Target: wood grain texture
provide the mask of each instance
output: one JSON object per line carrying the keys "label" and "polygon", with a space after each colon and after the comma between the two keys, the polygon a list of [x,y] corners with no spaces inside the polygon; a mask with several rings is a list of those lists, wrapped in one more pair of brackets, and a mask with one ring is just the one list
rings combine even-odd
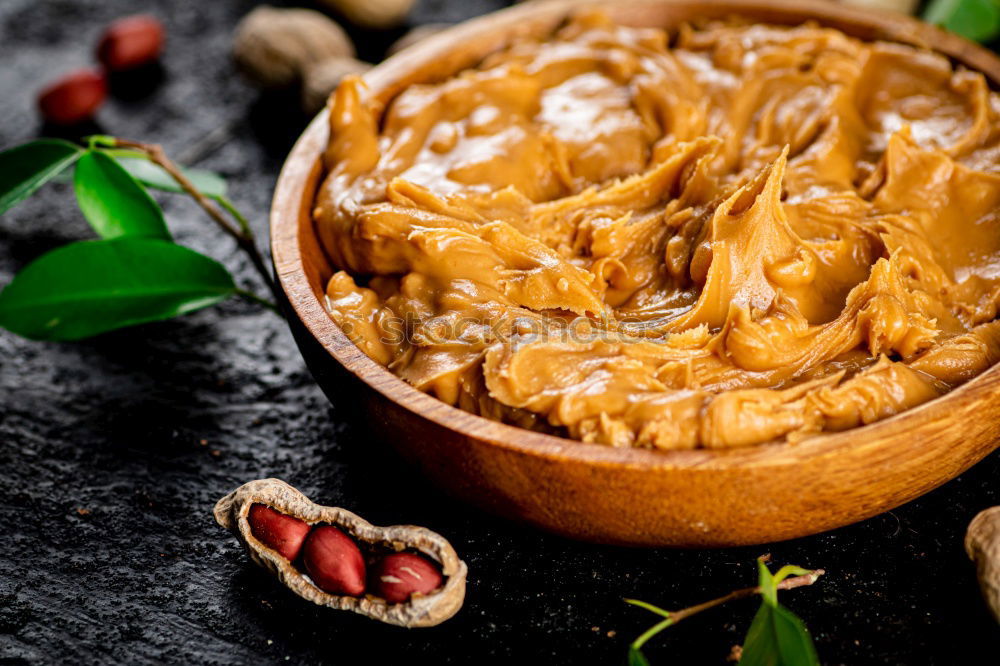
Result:
{"label": "wood grain texture", "polygon": [[[312,122],[289,156],[279,179],[271,210],[272,251],[277,273],[296,318],[292,325],[314,376],[331,398],[355,401],[374,431],[431,478],[460,497],[493,512],[575,538],[601,542],[649,546],[717,546],[762,543],[811,534],[857,521],[900,505],[953,478],[1000,446],[1000,367],[996,367],[947,395],[891,418],[851,431],[819,436],[797,444],[783,442],[741,449],[662,452],[585,444],[504,425],[455,409],[409,386],[353,346],[320,304],[326,282],[334,269],[317,243],[309,210],[322,173],[319,158],[327,139],[325,111]],[[1000,59],[982,48],[910,18],[812,0],[728,0],[709,4],[693,0],[628,0],[600,5],[619,23],[669,28],[689,19],[738,15],[764,22],[793,25],[811,19],[864,39],[886,39],[935,49],[960,64],[984,73],[995,87],[1000,83]],[[385,103],[411,83],[439,80],[475,63],[517,35],[546,35],[584,3],[557,1],[526,4],[462,24],[391,58],[364,76],[375,98]]]}

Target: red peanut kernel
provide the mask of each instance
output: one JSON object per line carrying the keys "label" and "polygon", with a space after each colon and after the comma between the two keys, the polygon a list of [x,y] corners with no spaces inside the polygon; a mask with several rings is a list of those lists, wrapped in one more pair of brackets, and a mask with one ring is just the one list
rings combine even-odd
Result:
{"label": "red peanut kernel", "polygon": [[272,508],[262,504],[253,504],[248,513],[248,520],[253,536],[270,548],[276,551],[290,561],[295,560],[302,548],[304,542],[310,531],[310,525],[301,520],[277,511]]}
{"label": "red peanut kernel", "polygon": [[354,541],[334,526],[323,526],[315,529],[310,533],[303,547],[302,555],[305,569],[316,586],[331,594],[359,596],[365,592],[365,565],[363,556]]}
{"label": "red peanut kernel", "polygon": [[97,59],[110,71],[120,71],[132,69],[151,62],[159,57],[164,39],[164,28],[158,20],[148,15],[134,15],[117,20],[108,25],[99,42],[97,50]]}
{"label": "red peanut kernel", "polygon": [[407,601],[413,593],[427,594],[440,587],[443,579],[440,571],[437,566],[424,557],[408,553],[399,553],[386,556],[373,565],[369,577],[371,593],[391,603],[402,603]]}
{"label": "red peanut kernel", "polygon": [[56,125],[73,125],[91,118],[104,101],[107,93],[107,81],[102,73],[88,69],[82,69],[69,74],[42,90],[38,97],[38,107],[45,120]]}

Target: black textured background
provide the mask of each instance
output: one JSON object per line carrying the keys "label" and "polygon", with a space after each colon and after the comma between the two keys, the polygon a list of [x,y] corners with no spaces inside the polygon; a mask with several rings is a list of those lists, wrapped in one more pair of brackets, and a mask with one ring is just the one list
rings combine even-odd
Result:
{"label": "black textured background", "polygon": [[[376,445],[314,386],[282,320],[251,305],[236,300],[173,322],[145,326],[74,344],[35,344],[0,331],[0,663],[256,663],[622,664],[627,643],[656,619],[621,602],[624,595],[679,608],[755,582],[754,557],[769,550],[776,562],[828,569],[820,584],[781,595],[811,628],[824,664],[990,664],[1000,662],[1000,631],[986,613],[960,543],[967,522],[977,511],[1000,502],[1000,456],[995,455],[946,487],[891,513],[825,535],[764,547],[711,551],[628,550],[569,542],[485,516],[436,493]],[[230,31],[252,1],[4,0],[0,3],[0,149],[43,133],[32,104],[40,84],[87,61],[104,22],[139,9],[155,13],[169,25],[169,43],[159,83],[153,71],[141,75],[145,95],[130,81],[115,82],[120,94],[99,113],[100,130],[164,144],[180,160],[221,172],[230,179],[232,196],[263,236],[272,186],[284,155],[305,123],[292,96],[263,98],[234,76],[228,57]],[[420,523],[447,535],[470,566],[467,603],[457,618],[435,629],[403,630],[311,605],[295,597],[250,564],[234,539],[215,525],[209,511],[219,497],[244,481],[272,475],[282,477],[320,502],[348,507],[377,523]],[[0,220],[0,285],[39,253],[89,234],[66,185],[55,184]],[[699,616],[654,639],[646,651],[654,664],[723,664],[732,644],[740,642],[756,607],[746,600]],[[185,198],[162,198],[178,241],[223,260],[246,284],[254,283],[248,264]],[[419,2],[411,22],[453,21],[497,8],[502,0]],[[374,60],[395,35],[354,32],[363,56]]]}

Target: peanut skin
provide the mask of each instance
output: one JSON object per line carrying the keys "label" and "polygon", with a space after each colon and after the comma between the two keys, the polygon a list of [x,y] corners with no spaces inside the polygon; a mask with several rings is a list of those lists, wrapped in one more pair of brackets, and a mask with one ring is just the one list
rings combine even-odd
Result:
{"label": "peanut skin", "polygon": [[369,592],[391,603],[405,603],[413,593],[428,594],[441,586],[443,579],[438,567],[425,558],[418,555],[407,553],[399,553],[386,556],[372,566],[369,577]]}
{"label": "peanut skin", "polygon": [[38,107],[45,120],[53,124],[69,126],[87,120],[92,117],[103,103],[107,93],[107,82],[102,73],[87,68],[71,73],[42,90],[38,98]]}
{"label": "peanut skin", "polygon": [[314,529],[308,536],[302,550],[303,564],[310,577],[317,587],[329,593],[352,596],[359,596],[365,592],[365,565],[363,556],[354,541],[334,526],[324,526]]}
{"label": "peanut skin", "polygon": [[290,561],[295,560],[298,556],[305,540],[310,531],[310,526],[303,521],[275,510],[262,504],[253,504],[249,510],[248,519],[253,536],[263,543],[277,552]]}
{"label": "peanut skin", "polygon": [[154,61],[158,58],[164,41],[164,28],[158,20],[148,15],[136,15],[123,18],[113,22],[107,27],[100,40],[97,50],[98,60],[110,71],[122,71],[132,69]]}

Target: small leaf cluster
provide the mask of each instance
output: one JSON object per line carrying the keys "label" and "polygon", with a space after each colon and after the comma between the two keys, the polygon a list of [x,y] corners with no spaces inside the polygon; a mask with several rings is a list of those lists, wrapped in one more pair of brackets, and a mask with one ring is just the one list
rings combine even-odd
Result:
{"label": "small leaf cluster", "polygon": [[[133,325],[170,318],[220,302],[240,291],[229,272],[217,261],[174,242],[161,209],[146,188],[183,192],[173,178],[141,152],[118,149],[114,138],[95,136],[82,145],[54,139],[40,139],[0,152],[0,215],[64,172],[73,169],[73,185],[79,209],[99,239],[74,242],[46,253],[25,267],[0,294],[0,327],[34,340],[74,340]],[[185,169],[184,176],[204,194],[228,208],[225,180],[211,172]]]}
{"label": "small leaf cluster", "polygon": [[643,601],[625,599],[628,603],[643,608],[664,618],[641,635],[631,643],[627,657],[627,666],[651,666],[642,649],[643,645],[657,634],[684,618],[738,597],[743,593],[756,593],[762,598],[761,604],[749,628],[743,643],[738,666],[819,666],[818,656],[808,631],[801,620],[777,601],[778,585],[790,576],[816,575],[816,573],[792,565],[784,566],[772,575],[763,558],[758,558],[759,582],[756,590],[750,588],[732,593],[724,597],[680,611],[668,611]]}
{"label": "small leaf cluster", "polygon": [[818,666],[819,662],[812,640],[803,622],[777,601],[777,584],[791,575],[806,575],[811,573],[799,567],[788,565],[781,568],[777,573],[772,575],[764,562],[758,559],[760,593],[762,598],[762,603],[750,626],[743,643],[739,666]]}

